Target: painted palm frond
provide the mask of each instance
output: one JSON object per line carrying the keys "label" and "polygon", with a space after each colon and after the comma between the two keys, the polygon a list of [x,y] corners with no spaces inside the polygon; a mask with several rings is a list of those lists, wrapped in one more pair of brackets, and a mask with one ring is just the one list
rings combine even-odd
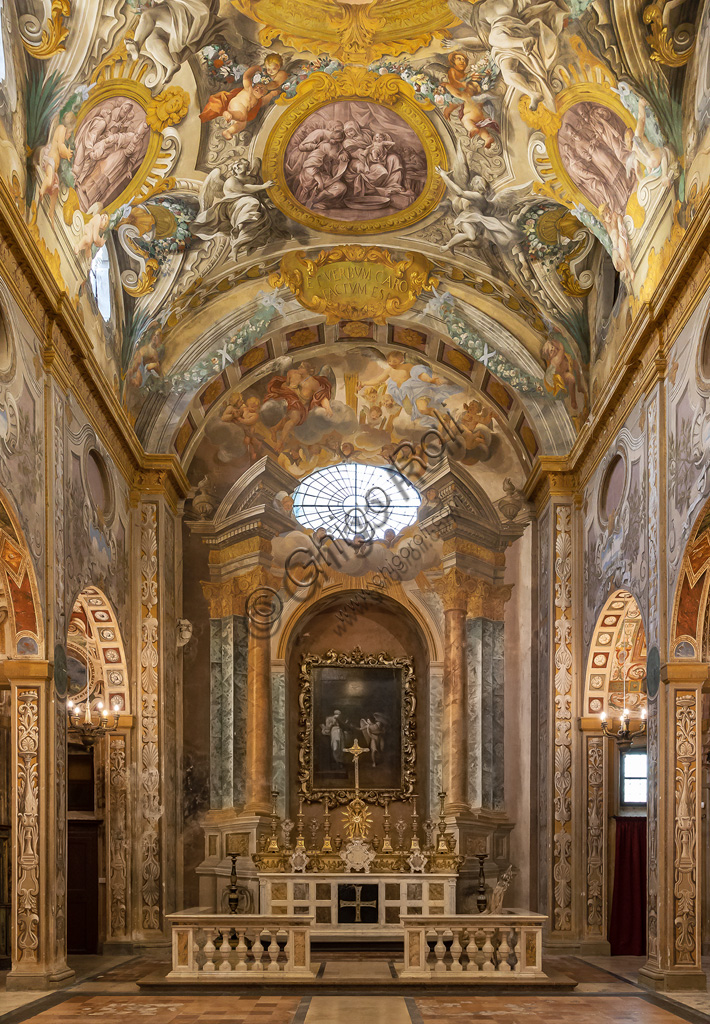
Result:
{"label": "painted palm frond", "polygon": [[57,70],[45,77],[41,68],[33,68],[30,73],[25,96],[26,128],[27,192],[28,205],[32,200],[35,186],[34,173],[34,166],[38,149],[47,143],[53,119],[57,116],[63,99],[63,82],[61,73]]}

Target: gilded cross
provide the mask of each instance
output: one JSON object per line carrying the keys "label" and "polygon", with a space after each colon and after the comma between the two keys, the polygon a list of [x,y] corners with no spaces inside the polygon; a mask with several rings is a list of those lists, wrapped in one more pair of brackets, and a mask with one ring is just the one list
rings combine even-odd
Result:
{"label": "gilded cross", "polygon": [[377,900],[373,901],[364,901],[361,899],[362,885],[354,885],[355,895],[355,901],[339,900],[339,908],[355,907],[355,923],[362,923],[361,914],[361,909],[365,906],[376,910],[378,905]]}
{"label": "gilded cross", "polygon": [[355,788],[356,796],[359,792],[359,757],[364,753],[366,753],[366,748],[361,748],[358,741],[356,738],[351,748],[346,748],[346,752],[351,753],[354,759],[355,773]]}

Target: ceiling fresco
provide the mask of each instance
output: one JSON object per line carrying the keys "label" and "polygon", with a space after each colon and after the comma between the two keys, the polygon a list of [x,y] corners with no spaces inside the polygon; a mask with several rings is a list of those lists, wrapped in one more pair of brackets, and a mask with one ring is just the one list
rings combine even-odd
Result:
{"label": "ceiling fresco", "polygon": [[[624,331],[660,279],[710,180],[710,13],[695,3],[594,0],[298,0],[19,0],[2,6],[5,77],[0,87],[0,172],[37,243],[90,330],[98,360],[148,449],[178,451],[202,478],[204,466],[239,468],[267,451],[297,476],[336,457],[344,442],[372,459],[424,427],[434,408],[447,407],[471,425],[462,461],[496,462],[505,447],[521,467],[538,454],[568,451],[616,357]],[[515,411],[516,424],[483,391],[492,379]],[[217,390],[221,403],[207,424],[198,395]],[[403,355],[391,331],[409,330],[414,353]],[[110,294],[111,314],[96,302],[101,287]],[[301,330],[303,352],[291,354],[291,338]],[[307,352],[311,331],[322,349]]]}

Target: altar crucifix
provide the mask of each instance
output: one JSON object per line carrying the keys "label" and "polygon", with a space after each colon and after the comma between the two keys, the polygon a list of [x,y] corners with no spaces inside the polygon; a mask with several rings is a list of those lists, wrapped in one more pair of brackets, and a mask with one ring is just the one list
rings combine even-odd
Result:
{"label": "altar crucifix", "polygon": [[359,795],[359,758],[362,754],[367,752],[365,748],[360,747],[358,740],[356,738],[353,744],[350,748],[345,748],[346,752],[352,754],[355,772],[355,792],[357,798]]}

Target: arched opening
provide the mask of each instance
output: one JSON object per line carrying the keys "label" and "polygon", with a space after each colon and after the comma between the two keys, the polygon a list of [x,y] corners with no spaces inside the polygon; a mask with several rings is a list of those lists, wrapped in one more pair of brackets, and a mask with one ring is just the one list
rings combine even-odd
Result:
{"label": "arched opening", "polygon": [[646,638],[641,612],[635,597],[627,590],[617,590],[606,600],[593,631],[584,685],[583,722],[586,798],[586,914],[585,929],[588,942],[611,954],[642,955],[646,952],[646,826],[648,782],[648,760],[646,746]]}
{"label": "arched opening", "polygon": [[109,731],[97,738],[83,736],[79,728],[70,726],[68,732],[67,777],[67,824],[68,846],[67,896],[67,947],[70,954],[97,954],[107,940],[120,943],[127,930],[128,863],[127,824],[127,777],[128,745],[125,727],[129,704],[128,676],[123,642],[115,613],[99,587],[88,586],[76,598],[69,621],[66,645],[67,677],[67,697],[84,713],[99,719],[98,712],[109,709]]}

